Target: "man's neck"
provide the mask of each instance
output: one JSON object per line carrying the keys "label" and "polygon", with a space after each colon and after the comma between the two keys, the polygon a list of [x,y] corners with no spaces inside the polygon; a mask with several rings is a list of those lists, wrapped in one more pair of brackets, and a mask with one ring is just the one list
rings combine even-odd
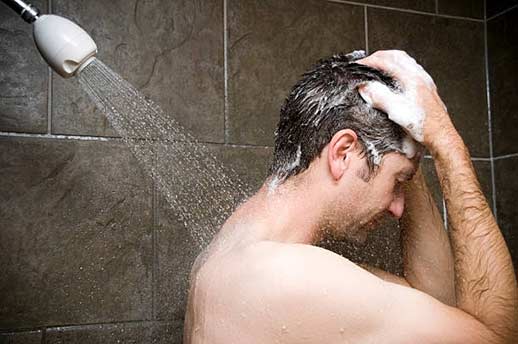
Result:
{"label": "man's neck", "polygon": [[227,223],[234,227],[238,224],[248,228],[245,235],[251,240],[265,240],[289,243],[313,244],[319,240],[320,232],[319,225],[323,207],[322,201],[316,192],[307,188],[313,183],[300,183],[295,186],[293,182],[289,181],[276,186],[272,185],[267,181],[258,192],[237,210],[232,216]]}

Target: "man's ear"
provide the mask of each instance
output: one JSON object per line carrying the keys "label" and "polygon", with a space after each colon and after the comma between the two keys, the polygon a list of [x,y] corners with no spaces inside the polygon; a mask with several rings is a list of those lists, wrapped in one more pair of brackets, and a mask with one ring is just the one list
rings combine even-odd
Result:
{"label": "man's ear", "polygon": [[329,170],[334,180],[339,180],[350,165],[352,154],[357,148],[358,140],[356,133],[350,129],[343,129],[334,134],[328,146],[328,162]]}

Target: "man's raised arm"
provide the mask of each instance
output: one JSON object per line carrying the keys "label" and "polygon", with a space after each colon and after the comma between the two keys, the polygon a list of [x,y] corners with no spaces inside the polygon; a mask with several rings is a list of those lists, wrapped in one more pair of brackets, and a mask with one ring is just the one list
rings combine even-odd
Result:
{"label": "man's raised arm", "polygon": [[420,167],[413,179],[405,184],[405,211],[400,221],[402,232],[402,244],[404,271],[405,278],[412,287],[420,290],[434,297],[438,300],[450,306],[455,306],[454,263],[449,239],[444,227],[442,218],[426,183]]}
{"label": "man's raised arm", "polygon": [[425,144],[432,153],[448,210],[449,229],[455,264],[455,282],[457,307],[475,318],[500,338],[502,342],[513,343],[518,337],[518,289],[510,255],[502,235],[488,205],[475,175],[468,151],[459,134],[455,129],[430,77],[415,61],[403,52],[390,51],[375,53],[360,62],[385,71],[393,76],[402,84],[403,92],[398,94],[379,84],[368,85],[360,90],[363,97],[375,107],[385,111],[393,121],[401,125],[417,140]]}

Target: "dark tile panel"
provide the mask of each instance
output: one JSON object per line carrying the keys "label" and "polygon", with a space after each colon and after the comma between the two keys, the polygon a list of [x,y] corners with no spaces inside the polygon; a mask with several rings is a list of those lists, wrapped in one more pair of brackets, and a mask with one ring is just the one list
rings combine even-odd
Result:
{"label": "dark tile panel", "polygon": [[182,335],[181,322],[178,321],[172,322],[144,322],[113,324],[92,325],[51,328],[47,329],[44,344],[115,344],[119,343],[130,344],[178,344],[182,343]]}
{"label": "dark tile panel", "polygon": [[41,344],[42,338],[42,332],[38,330],[39,331],[20,332],[4,333],[0,333],[0,344]]}
{"label": "dark tile panel", "polygon": [[[193,233],[193,228],[188,228],[179,220],[175,210],[171,208],[164,198],[161,198],[159,209],[159,228],[157,238],[158,246],[158,265],[159,269],[156,289],[157,295],[156,310],[158,319],[183,319],[188,291],[188,277],[193,263],[196,257],[200,252],[199,244]],[[218,160],[228,168],[233,169],[242,180],[253,189],[258,189],[266,177],[271,155],[271,149],[265,148],[249,148],[212,145],[208,148],[214,153]]]}
{"label": "dark tile panel", "polygon": [[360,0],[356,2],[374,5],[385,6],[395,8],[415,10],[427,12],[435,12],[435,0]]}
{"label": "dark tile panel", "polygon": [[363,7],[311,0],[307,1],[291,0],[247,1],[228,0],[229,58],[229,122],[228,130],[230,143],[273,144],[274,131],[278,121],[280,108],[284,99],[300,76],[304,72],[319,59],[340,52],[347,52],[365,47]]}
{"label": "dark tile panel", "polygon": [[491,101],[491,107],[494,153],[495,156],[514,153],[518,153],[518,148],[516,144],[516,126],[518,123],[518,80],[516,76],[518,72],[518,7],[488,22],[487,26],[488,32],[488,43]]}
{"label": "dark tile panel", "polygon": [[421,164],[422,171],[425,177],[426,182],[429,189],[435,201],[437,207],[443,215],[443,199],[441,186],[436,173],[435,166],[433,159],[429,158],[424,158]]}
{"label": "dark tile panel", "polygon": [[486,0],[487,7],[486,8],[487,16],[488,18],[498,14],[514,6],[518,5],[518,0]]}
{"label": "dark tile panel", "polygon": [[62,324],[69,324],[146,319],[151,317],[152,240],[151,183],[146,179],[129,152],[120,143],[72,141],[60,141],[4,138],[0,140],[0,241],[0,264],[3,276],[0,282],[0,330]]}
{"label": "dark tile panel", "polygon": [[518,274],[518,233],[516,229],[518,228],[518,211],[516,205],[516,196],[518,193],[518,180],[516,177],[516,172],[518,169],[518,157],[495,160],[495,180],[497,196],[497,204],[498,222],[512,256],[515,270]]}
{"label": "dark tile panel", "polygon": [[[74,20],[84,27],[92,36],[99,48],[99,58],[160,105],[165,112],[193,133],[197,138],[214,142],[222,142],[224,133],[223,33],[223,0],[214,0],[195,2],[187,0],[175,1],[110,1],[96,0],[85,2],[77,1],[55,0],[53,6],[54,11]],[[53,133],[112,136],[116,135],[104,115],[94,107],[76,80],[64,80],[54,74]]]}
{"label": "dark tile panel", "polygon": [[[0,4],[0,131],[6,131],[42,133],[47,132],[47,117],[48,73],[47,65],[41,57],[37,50],[32,37],[32,26],[27,24],[13,11],[3,4]],[[47,0],[37,0],[31,2],[45,12],[47,5]]]}
{"label": "dark tile panel", "polygon": [[484,18],[484,0],[438,0],[438,10],[440,14],[442,14],[482,19]]}
{"label": "dark tile panel", "polygon": [[463,20],[440,18],[431,16],[390,11],[379,9],[369,9],[369,45],[372,51],[387,49],[398,49],[406,51],[415,58],[432,75],[439,89],[440,94],[447,106],[455,124],[468,146],[473,156],[480,157],[489,157],[486,91],[485,87],[484,38],[484,23]]}
{"label": "dark tile panel", "polygon": [[491,165],[490,161],[473,161],[473,165],[479,182],[482,190],[491,209],[493,204],[492,199],[492,184],[491,169]]}

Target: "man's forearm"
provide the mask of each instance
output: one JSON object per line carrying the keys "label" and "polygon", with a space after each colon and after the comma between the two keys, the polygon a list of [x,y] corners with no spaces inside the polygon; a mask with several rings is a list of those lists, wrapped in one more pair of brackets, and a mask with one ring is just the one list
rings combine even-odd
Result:
{"label": "man's forearm", "polygon": [[455,262],[455,281],[457,306],[475,317],[496,333],[508,340],[518,335],[518,301],[516,280],[509,251],[479,185],[466,147],[457,132],[453,129],[439,138],[431,149],[446,202],[448,213],[449,231]]}
{"label": "man's forearm", "polygon": [[421,171],[419,171],[413,179],[405,187],[406,209],[401,220],[402,232],[402,241],[404,272],[407,282],[413,287],[422,291],[451,306],[455,306],[455,294],[453,260],[449,239],[444,227],[440,213],[429,191]]}

